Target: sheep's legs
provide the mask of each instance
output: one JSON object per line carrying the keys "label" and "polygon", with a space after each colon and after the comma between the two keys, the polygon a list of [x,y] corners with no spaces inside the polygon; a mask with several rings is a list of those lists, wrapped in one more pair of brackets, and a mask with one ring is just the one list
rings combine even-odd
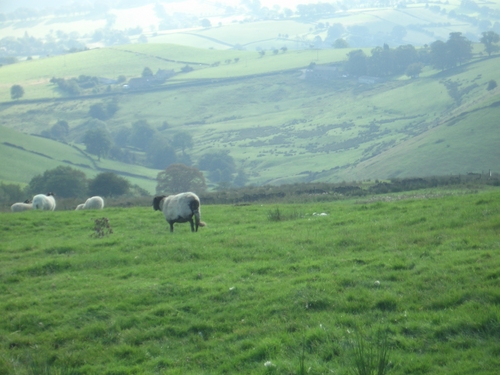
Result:
{"label": "sheep's legs", "polygon": [[172,226],[174,226],[174,222],[169,222],[171,221],[168,222],[170,226],[170,232],[173,232],[174,231],[174,227]]}
{"label": "sheep's legs", "polygon": [[[194,232],[195,232],[194,223],[192,217],[189,219],[189,222],[191,226],[191,231]],[[199,228],[196,228],[196,232],[197,230]]]}

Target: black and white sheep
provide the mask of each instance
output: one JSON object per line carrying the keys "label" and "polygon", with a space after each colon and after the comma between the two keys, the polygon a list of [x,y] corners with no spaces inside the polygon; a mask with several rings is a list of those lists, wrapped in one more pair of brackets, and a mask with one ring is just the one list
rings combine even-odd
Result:
{"label": "black and white sheep", "polygon": [[39,194],[34,196],[32,201],[33,209],[36,210],[47,210],[54,211],[56,207],[56,203],[53,192],[50,192],[46,194]]}
{"label": "black and white sheep", "polygon": [[32,210],[33,205],[32,204],[31,200],[28,199],[23,202],[14,203],[11,207],[11,211],[14,212],[21,212],[29,210]]}
{"label": "black and white sheep", "polygon": [[[174,223],[183,223],[188,222],[190,223],[192,232],[198,231],[198,226],[202,227],[206,225],[205,223],[201,221],[200,202],[199,197],[195,194],[191,192],[186,192],[175,195],[165,196],[163,195],[154,197],[153,202],[153,206],[154,210],[161,210],[170,226],[170,232],[173,232],[173,227]],[[193,215],[195,219],[193,222]]]}
{"label": "black and white sheep", "polygon": [[86,202],[77,206],[76,210],[86,209],[84,210],[93,209],[103,209],[104,207],[104,199],[99,196],[94,196],[92,197],[87,199]]}

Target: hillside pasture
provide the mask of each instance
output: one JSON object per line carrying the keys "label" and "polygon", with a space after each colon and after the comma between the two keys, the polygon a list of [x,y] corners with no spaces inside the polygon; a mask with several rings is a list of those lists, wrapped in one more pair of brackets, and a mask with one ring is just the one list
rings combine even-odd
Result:
{"label": "hillside pasture", "polygon": [[[490,80],[500,81],[496,58],[478,56],[470,62],[444,72],[426,68],[420,78],[394,77],[380,84],[362,84],[354,77],[338,77],[327,79],[303,79],[302,70],[311,63],[327,64],[341,61],[350,49],[289,51],[261,56],[256,52],[229,50],[225,51],[205,50],[173,45],[139,44],[113,48],[122,64],[127,55],[133,59],[138,76],[145,61],[183,66],[187,63],[198,63],[194,71],[174,77],[165,84],[150,91],[127,91],[113,92],[96,97],[79,97],[36,103],[20,100],[2,107],[1,125],[33,133],[48,129],[60,119],[68,121],[74,139],[77,143],[83,134],[91,105],[114,101],[119,109],[105,124],[112,134],[122,127],[131,127],[136,120],[145,120],[169,140],[181,131],[193,136],[193,148],[188,151],[194,165],[208,151],[225,150],[234,158],[237,168],[244,170],[255,184],[315,181],[321,179],[329,181],[350,181],[368,178],[410,177],[418,174],[433,175],[463,174],[491,168],[494,172],[499,159],[494,137],[489,136],[496,110],[492,104],[498,101],[498,88],[489,91],[485,88]],[[458,139],[447,124],[460,122],[455,127],[463,137],[477,127],[484,131],[475,133],[473,143]],[[81,52],[97,65],[99,51],[106,56],[113,51],[103,49]],[[420,140],[431,147],[422,159],[416,146]],[[474,110],[476,115],[487,120],[478,127],[467,114]],[[425,165],[416,166],[420,160],[427,160]],[[475,153],[477,157],[469,158],[467,153]],[[143,175],[157,175],[152,170]],[[149,68],[155,69],[156,65],[148,63]],[[428,135],[432,141],[424,141]]]}
{"label": "hillside pasture", "polygon": [[[149,207],[106,208],[100,213],[88,211],[1,213],[0,269],[1,315],[0,372],[23,375],[35,373],[136,374],[217,374],[222,373],[283,374],[300,373],[303,366],[311,373],[353,373],[353,345],[364,339],[368,348],[377,348],[377,332],[384,331],[388,338],[390,373],[451,374],[495,374],[500,364],[499,256],[500,200],[498,189],[475,192],[436,190],[363,198],[357,201],[232,206],[202,205],[202,218],[209,225],[193,235],[186,224],[178,225],[174,234],[169,233],[163,216]],[[106,217],[113,233],[96,234],[97,219]]]}
{"label": "hillside pasture", "polygon": [[83,145],[76,145],[77,148],[54,140],[22,133],[0,126],[0,157],[4,163],[0,171],[0,181],[7,183],[17,183],[23,185],[28,184],[33,177],[61,165],[68,166],[84,172],[89,179],[101,172],[111,170],[120,175],[127,178],[132,184],[136,184],[153,194],[156,186],[156,176],[159,171],[135,165],[129,165],[104,159],[97,163],[96,158],[85,153]]}

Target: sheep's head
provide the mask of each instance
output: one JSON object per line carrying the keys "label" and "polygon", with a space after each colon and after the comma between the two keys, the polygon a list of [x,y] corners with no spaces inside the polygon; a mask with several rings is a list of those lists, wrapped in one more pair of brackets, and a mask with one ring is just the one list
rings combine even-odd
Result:
{"label": "sheep's head", "polygon": [[45,195],[48,196],[54,196],[56,195],[52,192],[49,192]]}
{"label": "sheep's head", "polygon": [[165,195],[161,195],[163,196],[155,196],[153,200],[153,208],[156,212],[156,210],[161,210],[160,206],[160,202],[161,202],[164,197],[165,199]]}
{"label": "sheep's head", "polygon": [[31,199],[27,199],[23,202],[27,204],[32,203],[32,200]]}

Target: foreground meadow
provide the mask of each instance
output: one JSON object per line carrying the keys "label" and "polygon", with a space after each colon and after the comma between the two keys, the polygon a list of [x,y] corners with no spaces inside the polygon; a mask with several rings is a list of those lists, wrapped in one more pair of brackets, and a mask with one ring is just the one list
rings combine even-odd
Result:
{"label": "foreground meadow", "polygon": [[[0,213],[0,374],[301,374],[349,374],[353,368],[353,350],[361,341],[369,348],[378,349],[380,333],[387,336],[390,362],[386,368],[393,374],[496,374],[500,365],[500,190],[476,192],[430,192],[335,202],[298,204],[204,205],[201,218],[208,224],[197,233],[190,233],[188,224],[177,225],[173,234],[169,233],[163,216],[149,207],[127,208],[106,208],[103,212],[75,211]],[[111,228],[100,227],[102,236],[95,231],[96,219],[107,218]]]}

